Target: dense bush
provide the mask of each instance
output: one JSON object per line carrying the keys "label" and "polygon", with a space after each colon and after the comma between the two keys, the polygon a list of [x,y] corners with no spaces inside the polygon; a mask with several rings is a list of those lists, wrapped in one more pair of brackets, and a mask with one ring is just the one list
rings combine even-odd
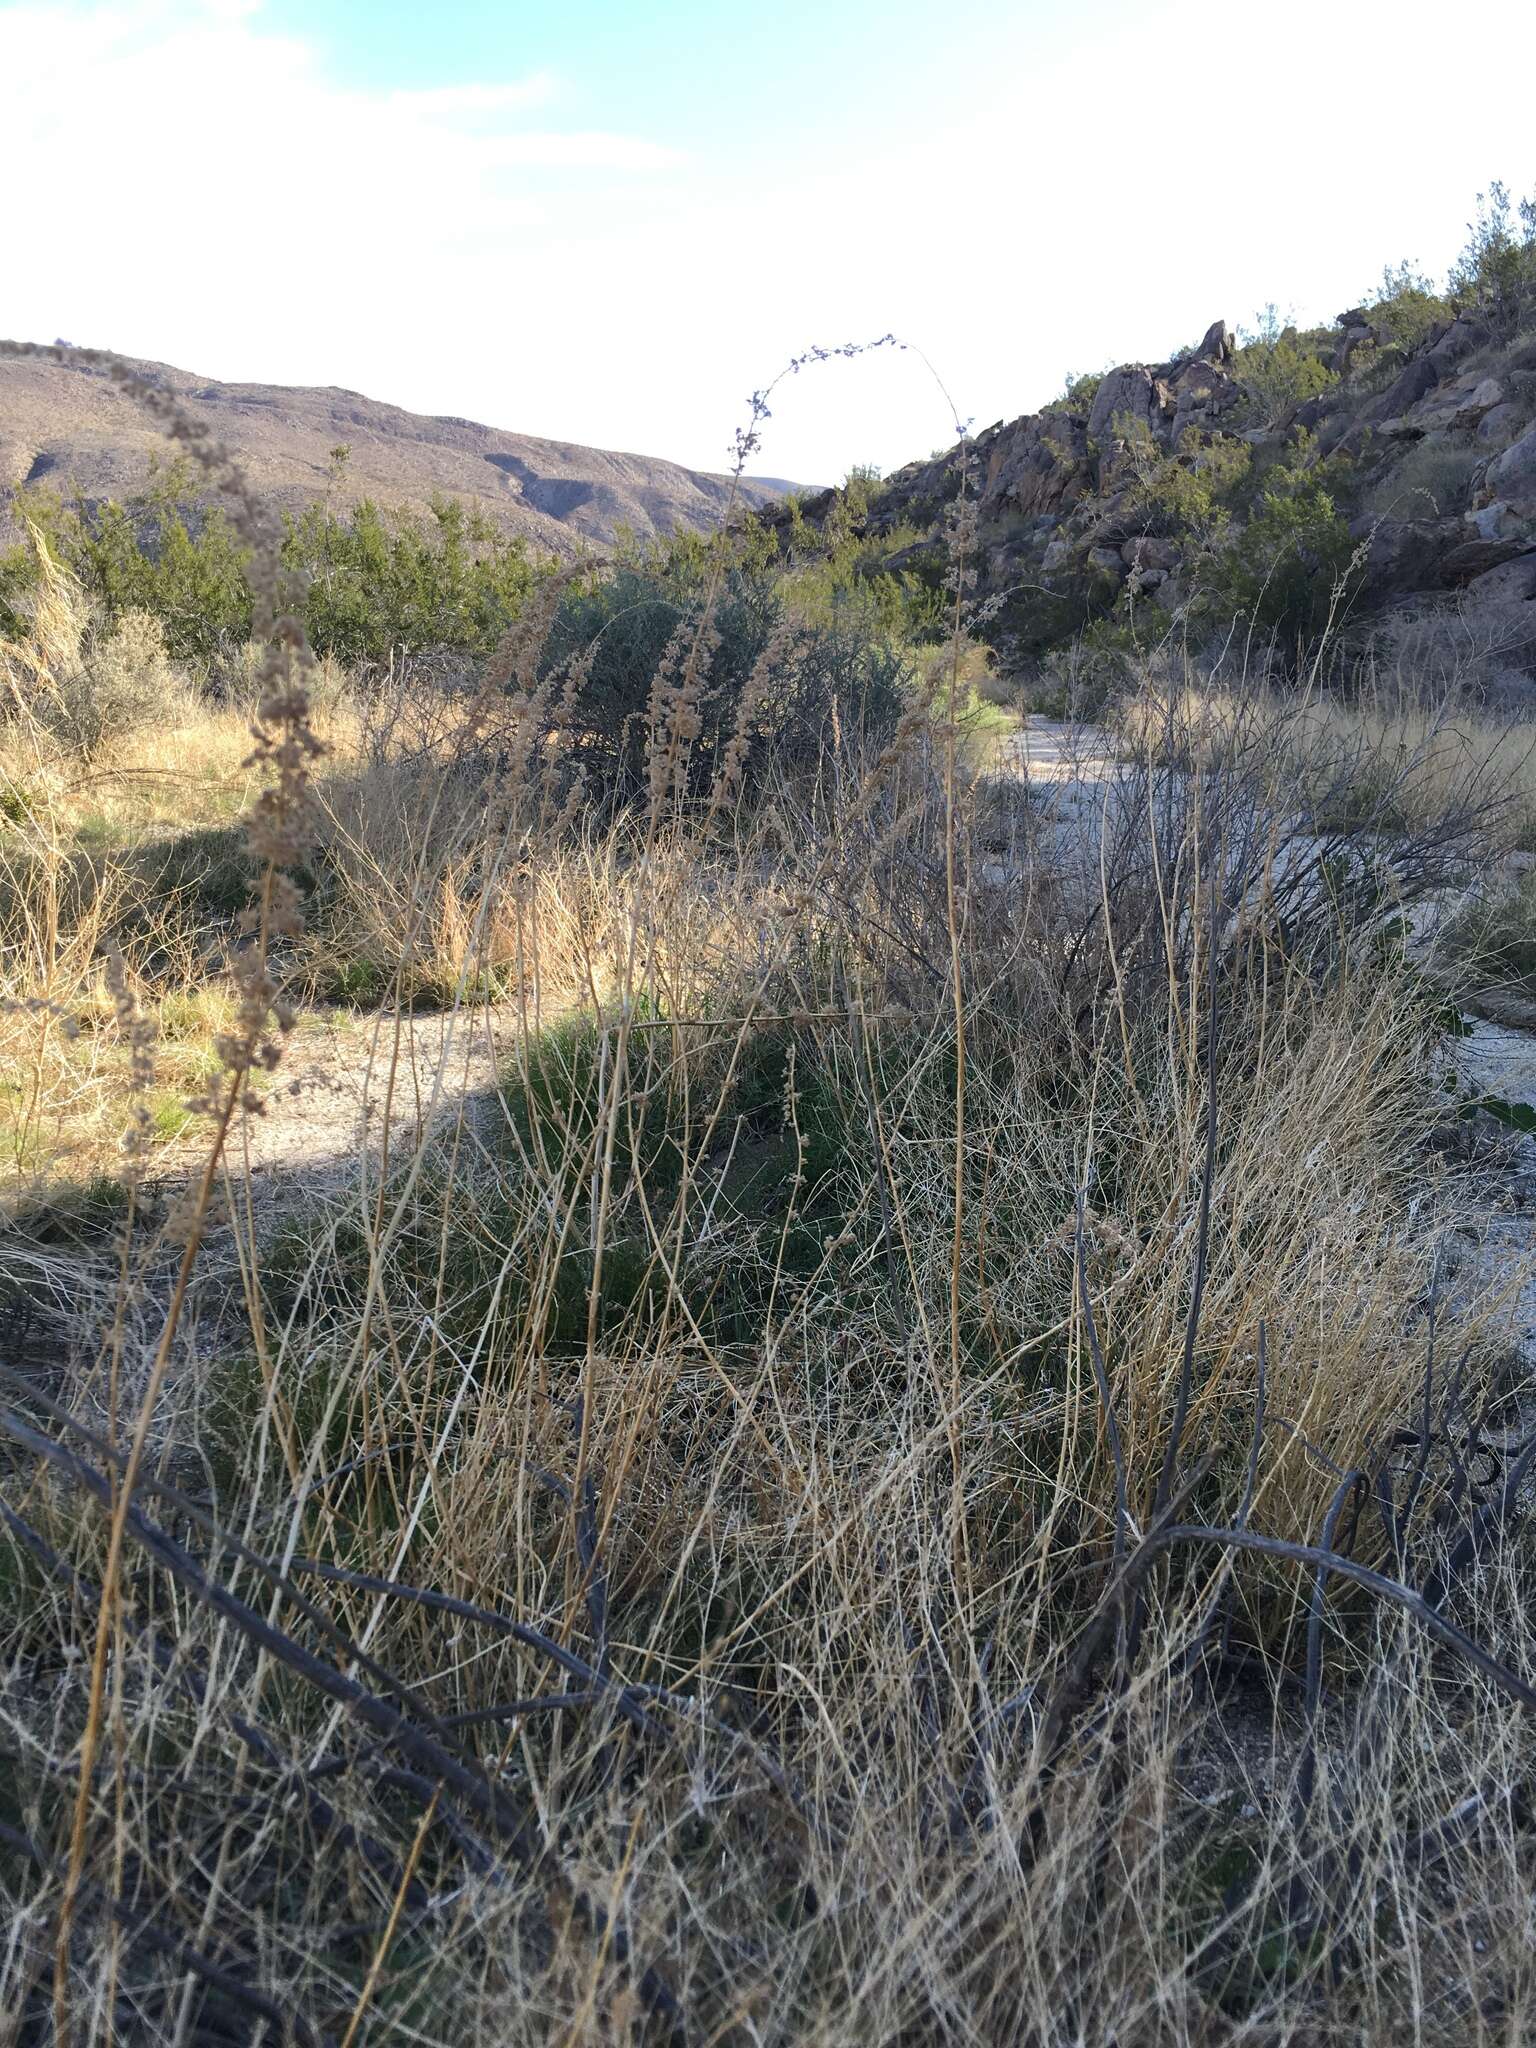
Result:
{"label": "dense bush", "polygon": [[852,627],[890,640],[923,643],[941,639],[948,630],[950,608],[946,601],[946,553],[916,516],[877,528],[871,517],[880,502],[881,484],[874,471],[855,468],[834,494],[818,525],[805,520],[798,501],[791,498],[782,549],[760,556],[764,567],[775,560],[782,566],[785,594],[795,614],[816,624]]}
{"label": "dense bush", "polygon": [[1494,179],[1486,192],[1477,194],[1476,218],[1468,225],[1468,241],[1450,274],[1448,288],[1453,301],[1504,328],[1516,323],[1523,307],[1536,295],[1536,193],[1515,205],[1504,183]]}
{"label": "dense bush", "polygon": [[1058,408],[1084,420],[1089,416],[1103,378],[1103,373],[1079,373],[1067,371],[1062,392],[1056,403]]}
{"label": "dense bush", "polygon": [[36,692],[29,707],[33,716],[63,744],[87,757],[114,739],[124,737],[158,723],[172,722],[189,701],[186,683],[171,663],[160,621],[144,611],[125,611],[106,632],[88,638],[75,659],[57,665],[49,688]]}
{"label": "dense bush", "polygon": [[1143,424],[1128,445],[1134,480],[1130,486],[1133,502],[1148,535],[1207,540],[1224,526],[1231,497],[1247,476],[1253,458],[1250,445],[1229,435],[1186,432],[1176,452],[1164,453]]}
{"label": "dense bush", "polygon": [[284,558],[306,580],[305,615],[311,643],[320,651],[347,662],[384,661],[393,650],[412,652],[435,646],[486,652],[521,610],[540,574],[520,538],[506,536],[455,501],[437,500],[430,524],[405,517],[387,518],[377,505],[363,500],[342,520],[317,503],[289,525]]}
{"label": "dense bush", "polygon": [[1436,326],[1449,318],[1452,310],[1449,300],[1435,290],[1432,280],[1406,259],[1395,266],[1385,266],[1379,288],[1365,301],[1375,326],[1386,333],[1399,356],[1409,354],[1425,341]]}
{"label": "dense bush", "polygon": [[[520,538],[507,536],[453,500],[436,501],[430,520],[389,513],[365,498],[340,515],[326,502],[287,517],[281,556],[313,647],[351,664],[434,647],[486,652],[518,614],[541,573]],[[174,466],[153,474],[147,490],[127,503],[67,504],[55,494],[27,493],[23,508],[59,559],[110,621],[137,611],[158,618],[173,656],[202,663],[249,639],[253,617],[247,549],[219,508],[193,505],[187,472]],[[21,547],[0,558],[0,633],[33,579],[32,553]]]}
{"label": "dense bush", "polygon": [[34,533],[27,556],[31,588],[19,588],[15,605],[20,630],[14,637],[0,632],[0,722],[17,722],[34,736],[47,735],[66,750],[88,758],[112,742],[155,725],[176,724],[192,706],[188,681],[171,660],[160,621],[148,612],[131,608],[109,619],[54,556],[42,536]]}
{"label": "dense bush", "polygon": [[1353,552],[1348,523],[1337,506],[1335,493],[1344,471],[1340,462],[1318,461],[1304,436],[1293,453],[1267,473],[1246,526],[1218,553],[1207,582],[1206,605],[1224,621],[1241,620],[1291,643],[1314,636],[1326,626],[1335,607],[1335,593],[1348,576]]}
{"label": "dense bush", "polygon": [[[666,727],[679,734],[677,787],[687,799],[705,796],[725,768],[727,751],[735,744],[733,772],[750,786],[771,752],[775,765],[791,773],[818,768],[836,731],[884,739],[900,717],[907,678],[901,657],[858,620],[814,624],[793,622],[768,567],[750,561],[727,570],[707,625],[706,551],[687,543],[647,562],[632,560],[602,579],[570,590],[560,607],[544,656],[552,726],[593,792],[615,807],[633,803],[648,791],[655,749],[668,741]],[[699,651],[697,687],[686,682],[696,640]]]}
{"label": "dense bush", "polygon": [[1256,329],[1244,332],[1233,360],[1233,372],[1250,393],[1250,407],[1255,424],[1267,425],[1282,419],[1294,406],[1320,395],[1338,380],[1325,358],[1332,341],[1332,330],[1323,329],[1300,332],[1294,325],[1282,325],[1273,304],[1260,315]]}

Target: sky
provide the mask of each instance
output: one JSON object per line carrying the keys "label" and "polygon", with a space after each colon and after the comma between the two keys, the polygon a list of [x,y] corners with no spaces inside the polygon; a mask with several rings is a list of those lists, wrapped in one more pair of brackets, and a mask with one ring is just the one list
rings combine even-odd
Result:
{"label": "sky", "polygon": [[0,334],[104,346],[226,379],[343,386],[414,410],[723,469],[750,397],[802,353],[894,333],[912,346],[811,364],[778,385],[752,470],[814,484],[839,480],[854,463],[890,469],[953,441],[957,419],[979,426],[1040,407],[1075,373],[1168,356],[1221,316],[1240,326],[1270,302],[1306,321],[1332,317],[1405,256],[1443,274],[1489,179],[1536,188],[1536,5],[1488,0],[1459,21],[1417,0],[978,0],[450,0],[0,0],[0,188],[5,195]]}

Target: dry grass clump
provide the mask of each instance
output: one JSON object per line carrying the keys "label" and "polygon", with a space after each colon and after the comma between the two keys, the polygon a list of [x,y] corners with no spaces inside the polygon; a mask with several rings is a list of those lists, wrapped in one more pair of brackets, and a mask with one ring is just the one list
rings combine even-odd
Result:
{"label": "dry grass clump", "polygon": [[1526,1001],[1536,999],[1536,877],[1528,869],[1487,888],[1467,891],[1440,933],[1441,949],[1470,990],[1485,990],[1497,996],[1512,994]]}
{"label": "dry grass clump", "polygon": [[[402,735],[315,774],[302,648],[279,622],[246,833],[254,913],[222,986],[205,1164],[161,1225],[140,1214],[151,1009],[195,1044],[197,975],[170,986],[152,943],[102,982],[129,1079],[128,1213],[99,1235],[72,1314],[46,1241],[14,1267],[0,1389],[0,1562],[10,1595],[0,1657],[0,2005],[14,2040],[808,2043],[1521,2040],[1534,2000],[1525,1801],[1536,1693],[1527,1561],[1504,1529],[1526,1476],[1490,1290],[1452,1254],[1470,1199],[1432,1110],[1438,1006],[1382,924],[1464,861],[1483,823],[1479,783],[1449,776],[1392,846],[1348,818],[1317,834],[1285,711],[1257,700],[1228,715],[1171,693],[1095,802],[1069,809],[958,773],[958,662],[879,741],[838,722],[820,756],[693,758],[713,652],[707,595],[657,682],[644,793],[624,811],[571,802],[582,760],[533,617],[503,647],[479,696],[449,687]],[[372,961],[385,1043],[409,1000],[498,998],[510,1049],[495,1086],[410,1144],[365,1152],[265,1217],[237,1168],[243,1129],[283,1076],[292,987]],[[9,955],[30,1028],[51,1031],[87,985],[115,909],[101,891]]]}
{"label": "dry grass clump", "polygon": [[1536,843],[1536,725],[1522,713],[1471,700],[1456,690],[1410,689],[1395,682],[1344,693],[1316,689],[1276,692],[1266,687],[1184,678],[1173,683],[1157,668],[1146,689],[1117,706],[1111,723],[1132,752],[1167,744],[1170,695],[1185,698],[1178,725],[1191,758],[1216,758],[1261,732],[1274,751],[1275,787],[1285,789],[1321,833],[1339,827],[1397,834],[1414,832],[1473,804],[1480,808],[1481,848],[1492,852]]}
{"label": "dry grass clump", "polygon": [[190,687],[170,661],[159,620],[142,611],[126,611],[108,628],[93,619],[82,591],[52,557],[41,534],[32,534],[41,574],[29,634],[23,643],[0,642],[0,701],[36,735],[88,761],[110,741],[137,735],[153,724],[173,722],[190,707]]}

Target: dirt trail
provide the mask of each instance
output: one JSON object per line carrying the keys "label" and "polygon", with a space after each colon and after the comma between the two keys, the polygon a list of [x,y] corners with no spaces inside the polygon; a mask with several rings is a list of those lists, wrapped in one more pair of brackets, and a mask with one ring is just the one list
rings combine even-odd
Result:
{"label": "dirt trail", "polygon": [[[403,1157],[431,1127],[449,1125],[467,1104],[471,1130],[488,1137],[500,1113],[494,1086],[516,1043],[520,1023],[516,1006],[503,1005],[391,1018],[339,1008],[307,1012],[285,1052],[267,1095],[267,1109],[233,1133],[227,1159],[237,1177],[249,1169],[253,1193],[264,1210],[302,1183],[309,1192],[340,1184],[354,1175],[361,1160],[381,1154],[387,1128],[390,1153]],[[1107,735],[1060,720],[1030,719],[1026,730],[1003,746],[1005,767],[1049,788],[1051,804],[1073,810],[1094,800],[1094,785],[1113,776],[1115,757]],[[199,1121],[180,1139],[157,1150],[154,1177],[170,1188],[191,1178],[205,1158],[205,1127]]]}
{"label": "dirt trail", "polygon": [[[515,1043],[519,1023],[514,1008],[482,1008],[396,1017],[337,1010],[308,1013],[287,1047],[268,1091],[265,1113],[247,1118],[232,1134],[227,1156],[232,1171],[250,1173],[253,1191],[264,1204],[280,1199],[286,1184],[300,1180],[310,1189],[350,1177],[363,1158],[382,1154],[386,1133],[391,1154],[407,1153],[430,1129],[451,1123],[467,1106],[471,1130],[488,1131],[499,1111],[494,1084]],[[157,1154],[158,1175],[171,1182],[191,1176],[204,1156],[202,1126],[194,1125],[181,1140]]]}

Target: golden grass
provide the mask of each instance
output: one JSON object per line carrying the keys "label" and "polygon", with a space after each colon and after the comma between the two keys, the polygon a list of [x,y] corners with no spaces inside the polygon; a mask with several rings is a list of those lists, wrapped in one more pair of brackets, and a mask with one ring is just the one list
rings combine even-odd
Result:
{"label": "golden grass", "polygon": [[[147,2040],[212,2037],[219,1969],[278,2011],[270,2030],[488,2047],[677,2039],[724,2044],[1419,2041],[1518,2042],[1536,2008],[1528,1846],[1512,1815],[1533,1762],[1532,1722],[1478,1670],[1433,1658],[1406,1618],[1338,1592],[1317,1610],[1331,1693],[1314,1796],[1300,1799],[1296,1695],[1311,1577],[1284,1558],[1241,1565],[1194,1544],[1148,1579],[1122,1684],[1108,1648],[1057,1739],[1075,1657],[1113,1604],[1112,1558],[1157,1520],[1186,1343],[1192,1344],[1177,1510],[1187,1521],[1313,1541],[1350,1468],[1404,1478],[1382,1447],[1419,1412],[1430,1327],[1471,1403],[1500,1391],[1501,1305],[1474,1268],[1436,1278],[1476,1195],[1438,1140],[1436,1021],[1418,977],[1340,914],[1281,929],[1255,891],[1223,899],[1208,808],[1264,757],[1278,816],[1302,805],[1345,713],[1174,707],[1173,786],[1097,846],[1063,842],[1014,788],[971,790],[925,719],[876,760],[849,749],[811,787],[778,777],[705,829],[678,808],[588,831],[487,771],[469,775],[458,707],[381,750],[338,710],[317,784],[316,902],[271,956],[300,988],[370,964],[383,1086],[405,1086],[401,1007],[499,999],[508,1052],[495,1087],[413,1141],[329,1169],[274,1216],[210,1207],[221,1157],[238,1164],[248,1062],[209,1152],[201,1205],[79,1259],[73,1414],[133,1439],[145,1482],[91,1499],[60,1460],[5,1471],[8,1664],[0,1878],[20,1936],[0,1953],[0,2009],[86,2030],[105,1982]],[[146,912],[127,966],[166,1077],[241,1028],[241,1003],[182,907],[130,901],[143,842],[227,821],[239,742],[224,713],[111,759],[114,853],[76,887],[83,798],[67,774],[30,824],[41,875],[9,899],[6,1026],[29,1099],[0,1121],[18,1181],[84,1173],[144,1098],[143,1047],[101,948]],[[1536,1668],[1525,1560],[1509,1550],[1453,1601],[1458,1618],[1519,1673]],[[1197,1700],[1193,1651],[1228,1633],[1256,1710]],[[1429,730],[1413,742],[1443,815],[1465,794]],[[0,1271],[33,1291],[65,1271],[46,1241]],[[1393,1565],[1379,1516],[1359,1516],[1356,1556]],[[134,1881],[130,1933],[104,1907],[113,1869]],[[1460,1485],[1439,1437],[1426,1503]],[[1411,1528],[1422,1567],[1444,1546],[1424,1513]],[[1397,758],[1392,723],[1366,733],[1369,757]]]}
{"label": "golden grass", "polygon": [[1536,721],[1452,694],[1428,701],[1383,690],[1346,695],[1312,688],[1293,695],[1192,683],[1170,692],[1160,684],[1118,707],[1113,723],[1132,753],[1161,746],[1170,717],[1207,761],[1217,759],[1238,732],[1266,725],[1274,735],[1274,779],[1316,808],[1321,828],[1369,823],[1382,830],[1403,831],[1441,817],[1473,793],[1496,804],[1499,813],[1490,850],[1536,847]]}

